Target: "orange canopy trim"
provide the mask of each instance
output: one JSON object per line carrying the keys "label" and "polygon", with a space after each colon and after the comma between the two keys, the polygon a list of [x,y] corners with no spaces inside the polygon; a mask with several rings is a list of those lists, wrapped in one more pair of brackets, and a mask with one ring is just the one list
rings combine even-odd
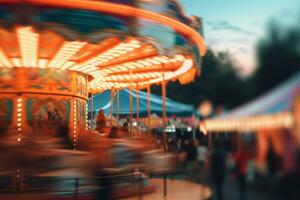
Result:
{"label": "orange canopy trim", "polygon": [[86,0],[61,0],[57,1],[49,0],[0,0],[0,3],[8,3],[12,4],[21,3],[29,3],[35,5],[48,6],[64,8],[78,9],[82,9],[113,14],[130,17],[136,17],[149,20],[155,22],[157,22],[166,26],[169,26],[194,42],[199,49],[201,56],[204,56],[206,52],[206,48],[204,40],[195,30],[188,26],[172,18],[153,12],[129,6],[119,4],[100,1]]}

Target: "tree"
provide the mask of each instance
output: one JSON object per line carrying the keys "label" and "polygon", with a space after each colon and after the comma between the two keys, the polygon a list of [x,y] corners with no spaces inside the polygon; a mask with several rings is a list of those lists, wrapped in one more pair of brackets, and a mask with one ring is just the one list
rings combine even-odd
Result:
{"label": "tree", "polygon": [[292,75],[300,70],[300,27],[299,25],[295,27],[287,29],[283,29],[279,23],[273,22],[270,25],[266,38],[260,41],[257,50],[258,67],[253,77],[253,81],[255,82],[257,90],[256,96],[268,91],[270,89],[284,81]]}

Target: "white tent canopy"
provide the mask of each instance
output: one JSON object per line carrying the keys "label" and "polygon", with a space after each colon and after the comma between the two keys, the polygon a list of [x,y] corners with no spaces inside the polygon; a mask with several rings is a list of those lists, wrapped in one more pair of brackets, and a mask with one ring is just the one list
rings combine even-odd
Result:
{"label": "white tent canopy", "polygon": [[226,131],[251,131],[263,128],[269,129],[270,128],[289,128],[293,123],[293,118],[291,112],[290,112],[293,106],[293,100],[295,95],[299,92],[300,86],[300,71],[284,83],[274,88],[274,89],[260,97],[246,104],[235,109],[230,112],[225,113],[212,119],[205,120],[205,121],[200,123],[200,127],[202,130],[211,131],[221,132]]}

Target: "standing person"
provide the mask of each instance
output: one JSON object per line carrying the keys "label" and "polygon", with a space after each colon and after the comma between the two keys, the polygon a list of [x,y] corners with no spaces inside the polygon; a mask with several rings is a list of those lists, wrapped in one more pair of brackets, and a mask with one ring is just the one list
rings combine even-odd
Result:
{"label": "standing person", "polygon": [[300,192],[299,188],[300,182],[300,149],[299,146],[297,150],[295,153],[295,159],[296,165],[294,169],[290,172],[286,174],[285,173],[281,179],[280,180],[278,189],[279,188],[280,188],[279,193],[283,199],[288,200],[299,200],[300,198]]}
{"label": "standing person", "polygon": [[123,134],[124,137],[129,137],[129,127],[127,122],[124,122],[122,127],[121,130]]}
{"label": "standing person", "polygon": [[207,159],[207,148],[203,145],[202,145],[196,140],[197,157],[197,161],[199,168],[199,173],[200,171],[199,178],[201,179],[203,174],[205,165],[206,165]]}
{"label": "standing person", "polygon": [[211,154],[211,174],[216,190],[217,198],[218,200],[222,200],[223,198],[223,186],[226,173],[226,153],[223,149],[220,142],[218,141],[216,141],[214,147],[214,149]]}
{"label": "standing person", "polygon": [[236,166],[236,171],[238,179],[239,191],[239,198],[240,200],[244,200],[246,197],[246,191],[247,185],[246,178],[247,174],[248,164],[251,158],[251,156],[247,149],[248,148],[244,145],[240,147],[240,148],[235,155],[234,153],[233,159],[235,160]]}
{"label": "standing person", "polygon": [[169,147],[168,151],[174,153],[177,151],[177,145],[173,138],[171,137],[169,137],[168,140],[168,147]]}
{"label": "standing person", "polygon": [[96,122],[97,126],[96,129],[99,133],[103,133],[105,130],[107,122],[104,112],[105,111],[101,109],[99,112],[98,116],[97,117]]}
{"label": "standing person", "polygon": [[197,167],[196,168],[197,164],[196,162],[197,156],[197,150],[194,142],[190,140],[185,148],[186,158],[186,168],[188,176],[189,179],[191,180],[195,179],[193,178]]}
{"label": "standing person", "polygon": [[101,150],[101,158],[99,158],[99,154],[97,153],[93,156],[96,156],[95,176],[97,177],[96,182],[98,189],[96,192],[96,200],[111,200],[115,199],[113,194],[114,190],[114,185],[113,174],[109,169],[116,167],[115,164],[119,161],[112,155],[113,150],[114,140],[119,139],[119,130],[117,127],[113,126],[110,131],[108,135],[108,140],[110,140],[109,145]]}
{"label": "standing person", "polygon": [[72,150],[74,149],[74,145],[71,140],[69,136],[69,127],[66,125],[60,125],[57,129],[57,137],[59,137],[61,139],[60,144],[62,145],[61,148],[64,149]]}
{"label": "standing person", "polygon": [[279,170],[281,166],[281,160],[279,156],[278,156],[276,152],[273,144],[270,139],[268,150],[266,155],[267,167],[267,174],[269,190],[269,195],[270,199],[274,199],[275,191],[276,186],[277,188]]}
{"label": "standing person", "polygon": [[177,143],[176,144],[176,148],[178,153],[180,153],[182,150],[182,139],[178,139]]}

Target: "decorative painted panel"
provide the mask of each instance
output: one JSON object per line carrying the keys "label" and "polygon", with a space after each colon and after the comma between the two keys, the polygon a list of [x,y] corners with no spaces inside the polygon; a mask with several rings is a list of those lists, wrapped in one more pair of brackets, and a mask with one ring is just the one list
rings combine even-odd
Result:
{"label": "decorative painted panel", "polygon": [[28,79],[27,89],[32,90],[46,90],[50,92],[55,92],[53,91],[60,92],[68,92],[68,93],[72,92],[72,87],[71,82],[72,74],[70,71],[62,70],[62,71],[54,69],[39,69],[35,68],[30,70],[26,70],[27,75]]}
{"label": "decorative painted panel", "polygon": [[88,87],[87,76],[82,74],[80,74],[78,73],[76,77],[76,90],[75,94],[78,96],[84,97],[88,96]]}
{"label": "decorative painted panel", "polygon": [[0,91],[2,91],[11,90],[15,88],[15,83],[14,70],[13,70],[10,68],[0,68]]}
{"label": "decorative painted panel", "polygon": [[0,101],[0,127],[7,127],[12,124],[13,118],[13,100],[8,98],[1,98]]}
{"label": "decorative painted panel", "polygon": [[76,100],[76,115],[77,119],[76,120],[78,133],[80,134],[80,133],[85,131],[86,129],[86,101],[78,98]]}
{"label": "decorative painted panel", "polygon": [[40,97],[31,97],[26,100],[26,109],[27,125],[35,132],[41,132],[49,134],[54,134],[57,129],[59,125],[70,125],[71,102],[71,98],[60,98],[48,97],[44,98]]}

